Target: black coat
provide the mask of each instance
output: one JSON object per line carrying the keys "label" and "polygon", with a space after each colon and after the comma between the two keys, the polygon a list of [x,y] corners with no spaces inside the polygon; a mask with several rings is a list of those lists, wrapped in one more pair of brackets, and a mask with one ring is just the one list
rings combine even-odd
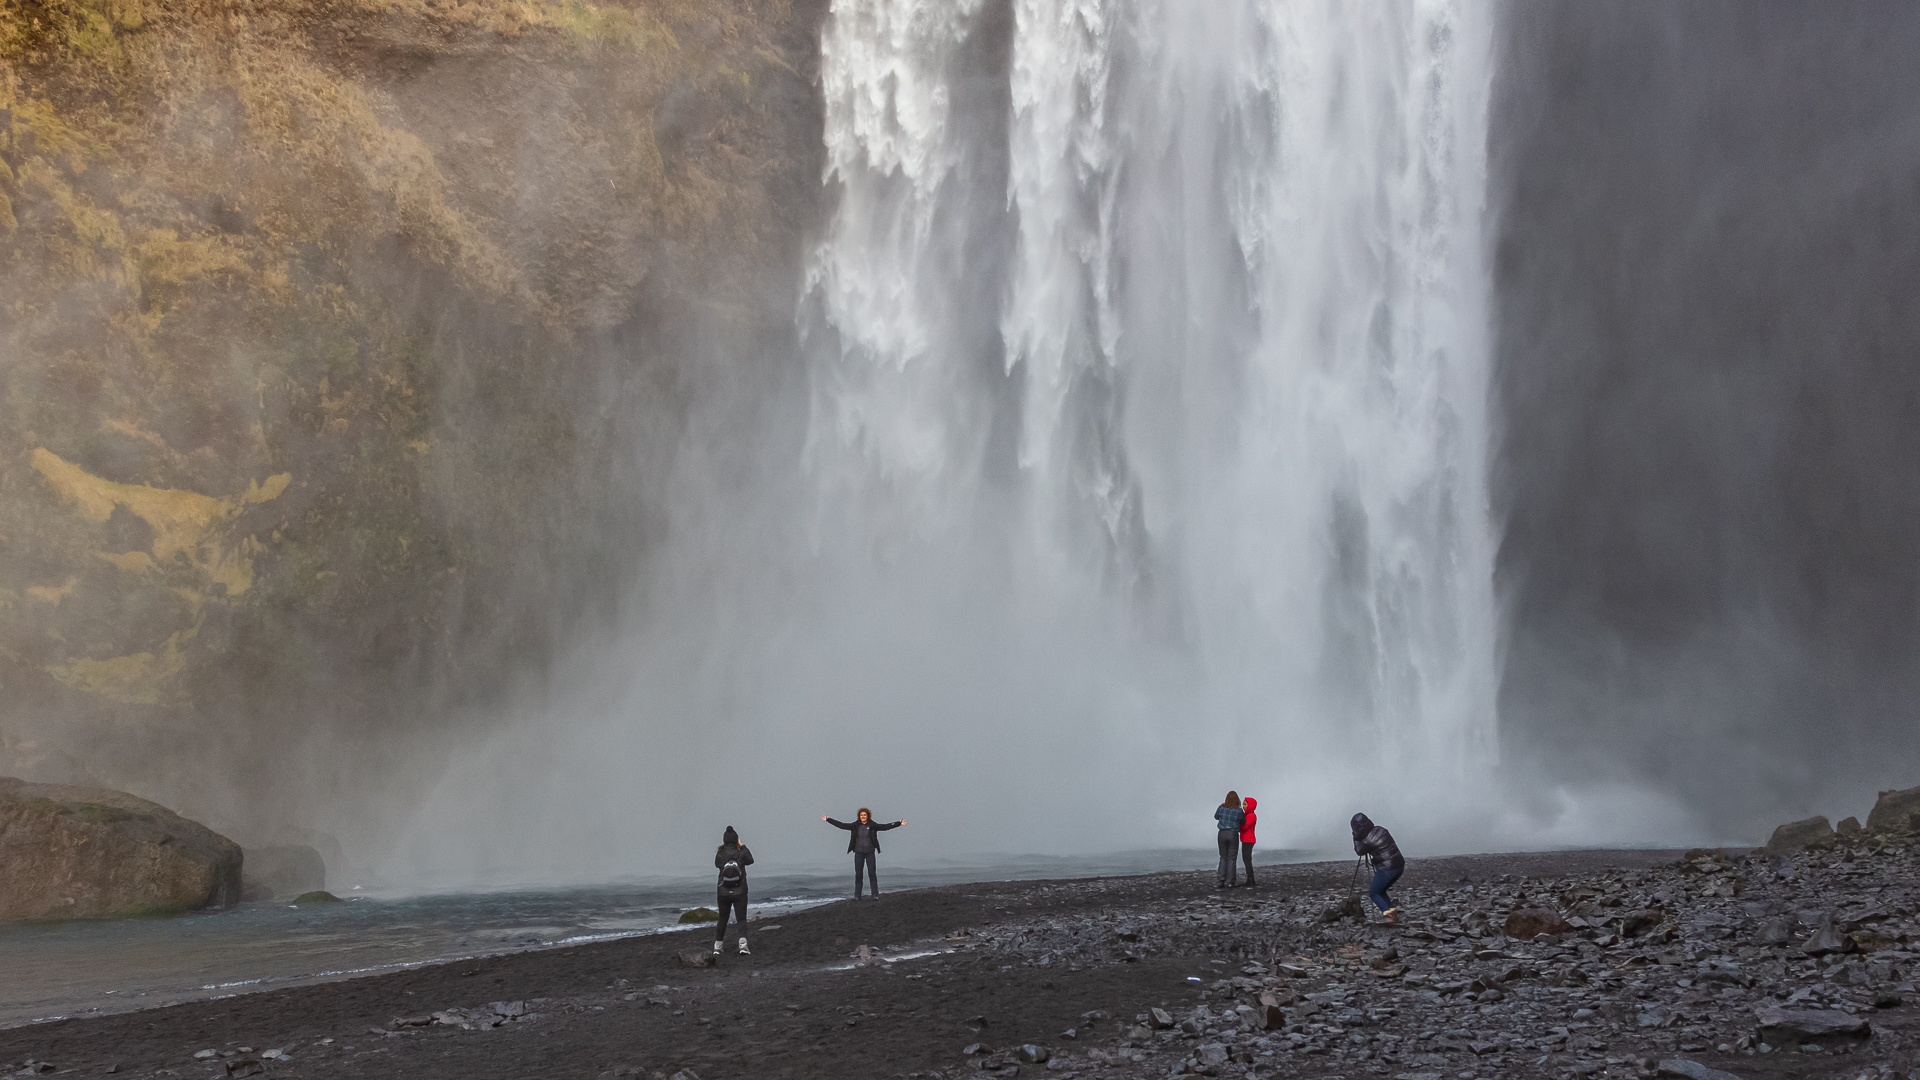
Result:
{"label": "black coat", "polygon": [[849,840],[848,852],[855,852],[857,841],[861,835],[861,831],[865,830],[874,852],[879,853],[881,849],[878,840],[878,832],[889,830],[899,827],[903,822],[897,821],[887,824],[870,821],[864,824],[857,822],[845,823],[829,818],[829,823],[838,828],[849,830],[852,834]]}
{"label": "black coat", "polygon": [[745,845],[722,845],[717,849],[714,864],[717,870],[723,867],[729,860],[738,860],[743,870],[741,882],[731,890],[722,882],[718,887],[718,895],[727,897],[747,895],[748,889],[744,869],[755,861],[751,852]]}

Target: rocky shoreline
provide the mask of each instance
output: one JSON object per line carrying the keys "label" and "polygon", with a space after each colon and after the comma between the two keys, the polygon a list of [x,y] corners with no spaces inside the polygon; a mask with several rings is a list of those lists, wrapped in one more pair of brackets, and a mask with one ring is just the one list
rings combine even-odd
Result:
{"label": "rocky shoreline", "polygon": [[811,909],[754,923],[754,955],[690,969],[678,957],[712,940],[705,928],[0,1032],[0,1062],[14,1069],[183,1077],[272,1076],[517,1077],[536,1074],[615,1078],[1080,1076],[1382,1077],[1403,1080],[1467,1077],[1836,1076],[1890,1080],[1912,1076],[1920,1023],[1914,964],[1920,957],[1920,858],[1913,835],[1864,835],[1817,850],[1771,858],[1714,852],[1575,851],[1413,860],[1401,890],[1410,921],[1398,929],[1362,924],[1347,913],[1351,863],[1261,867],[1260,888],[1215,891],[1204,873],[951,886]]}

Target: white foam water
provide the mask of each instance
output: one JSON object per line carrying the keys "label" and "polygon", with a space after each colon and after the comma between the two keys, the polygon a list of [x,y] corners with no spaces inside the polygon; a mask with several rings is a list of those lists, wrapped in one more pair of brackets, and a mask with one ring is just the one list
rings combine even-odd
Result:
{"label": "white foam water", "polygon": [[1472,816],[1497,750],[1493,533],[1487,501],[1487,286],[1482,243],[1490,13],[1476,0],[1377,5],[1267,0],[1016,0],[1003,118],[959,123],[969,34],[981,34],[981,5],[922,0],[840,0],[823,44],[830,178],[841,186],[838,212],[813,257],[802,321],[815,348],[808,474],[818,498],[816,545],[857,554],[839,565],[857,590],[926,589],[909,575],[963,575],[969,615],[1050,628],[1021,683],[1083,679],[1100,686],[1088,739],[1157,727],[1158,770],[1277,790],[1277,808],[1303,811],[1364,792],[1387,812],[1418,803],[1430,822]]}
{"label": "white foam water", "polygon": [[1212,810],[1229,787],[1261,797],[1262,844],[1332,849],[1356,809],[1388,824],[1412,851],[1484,850],[1511,819],[1483,782],[1497,759],[1495,611],[1487,492],[1487,287],[1482,246],[1490,0],[1355,4],[1315,0],[836,0],[823,30],[821,68],[829,215],[807,256],[796,318],[800,352],[718,372],[690,413],[649,563],[620,638],[552,680],[559,691],[490,740],[459,747],[386,844],[390,876],[463,888],[513,878],[547,884],[702,866],[729,823],[762,855],[825,868],[843,859],[844,838],[817,820],[862,806],[912,822],[886,842],[914,859],[994,851],[1083,852],[1212,842]]}

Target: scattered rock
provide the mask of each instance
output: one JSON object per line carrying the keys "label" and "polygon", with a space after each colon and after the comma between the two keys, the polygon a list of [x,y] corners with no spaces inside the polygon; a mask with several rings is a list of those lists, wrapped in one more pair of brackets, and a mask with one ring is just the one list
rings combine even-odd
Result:
{"label": "scattered rock", "polygon": [[1148,1010],[1148,1026],[1154,1030],[1165,1030],[1174,1027],[1174,1021],[1170,1013],[1163,1009],[1155,1007]]}
{"label": "scattered rock", "polygon": [[711,968],[715,966],[717,961],[716,955],[708,949],[695,948],[683,950],[677,953],[677,961],[682,966],[690,968]]}
{"label": "scattered rock", "polygon": [[1656,1075],[1663,1077],[1674,1077],[1686,1080],[1742,1080],[1737,1075],[1712,1068],[1697,1062],[1685,1059],[1667,1059],[1659,1062]]}
{"label": "scattered rock", "polygon": [[1756,938],[1763,944],[1780,945],[1791,943],[1793,934],[1794,920],[1790,917],[1782,916],[1766,920],[1759,928]]}
{"label": "scattered rock", "polygon": [[1866,1038],[1870,1033],[1869,1021],[1838,1010],[1781,1008],[1762,1004],[1753,1010],[1759,1025],[1759,1034],[1768,1043],[1776,1046],[1848,1038]]}
{"label": "scattered rock", "polygon": [[1665,920],[1664,910],[1657,908],[1650,908],[1636,911],[1622,917],[1620,924],[1620,935],[1627,938],[1638,937],[1662,925]]}
{"label": "scattered rock", "polygon": [[1778,826],[1761,852],[1770,857],[1793,854],[1810,849],[1828,845],[1833,841],[1835,834],[1828,820],[1823,815]]}
{"label": "scattered rock", "polygon": [[294,898],[291,903],[295,905],[303,905],[319,903],[338,903],[342,902],[340,898],[323,890],[317,890],[304,893]]}
{"label": "scattered rock", "polygon": [[1504,925],[1503,931],[1508,938],[1529,940],[1540,934],[1559,935],[1572,933],[1576,930],[1557,911],[1542,907],[1518,907],[1510,913]]}
{"label": "scattered rock", "polygon": [[703,907],[699,907],[682,913],[677,921],[682,924],[689,924],[718,921],[719,913],[714,909]]}
{"label": "scattered rock", "polygon": [[1857,947],[1853,940],[1834,926],[1831,920],[1822,920],[1815,931],[1802,946],[1802,951],[1811,956],[1817,957],[1854,951]]}
{"label": "scattered rock", "polygon": [[159,805],[122,792],[93,788],[35,784],[0,776],[0,865],[8,869],[0,881],[0,922],[33,919],[82,919],[164,914],[234,904],[241,896],[242,853],[234,842]]}
{"label": "scattered rock", "polygon": [[225,1075],[231,1078],[247,1077],[264,1075],[266,1069],[260,1060],[252,1058],[236,1058],[225,1062]]}
{"label": "scattered rock", "polygon": [[1834,829],[1840,837],[1850,839],[1858,839],[1865,831],[1856,817],[1850,816],[1838,822]]}
{"label": "scattered rock", "polygon": [[1024,1044],[1018,1048],[1016,1056],[1020,1062],[1033,1064],[1044,1063],[1048,1061],[1051,1055],[1048,1049],[1036,1044]]}
{"label": "scattered rock", "polygon": [[1911,828],[1911,818],[1915,815],[1920,815],[1920,785],[1909,789],[1881,791],[1867,820],[1866,829],[1871,832],[1881,833],[1903,830]]}

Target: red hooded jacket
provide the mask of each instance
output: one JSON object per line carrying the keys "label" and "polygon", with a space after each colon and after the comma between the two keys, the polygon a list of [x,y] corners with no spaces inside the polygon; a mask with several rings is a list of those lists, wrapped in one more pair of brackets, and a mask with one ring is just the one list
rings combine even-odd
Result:
{"label": "red hooded jacket", "polygon": [[1257,800],[1251,797],[1245,797],[1242,804],[1245,815],[1245,820],[1239,838],[1242,843],[1251,844],[1256,843],[1255,832],[1256,818],[1255,809],[1257,805]]}

